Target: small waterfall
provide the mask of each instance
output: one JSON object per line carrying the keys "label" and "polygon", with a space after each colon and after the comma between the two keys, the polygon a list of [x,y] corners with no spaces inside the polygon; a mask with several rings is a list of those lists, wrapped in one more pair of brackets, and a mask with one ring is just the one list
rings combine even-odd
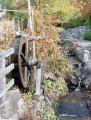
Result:
{"label": "small waterfall", "polygon": [[82,78],[79,78],[79,80],[78,87],[74,90],[76,91],[80,91],[81,90],[81,86]]}
{"label": "small waterfall", "polygon": [[74,64],[75,68],[79,68],[81,70],[83,66],[83,64]]}
{"label": "small waterfall", "polygon": [[[75,91],[81,91],[81,83],[83,78],[81,73],[81,77],[78,78],[78,80],[79,82],[78,82],[78,87],[75,89]],[[76,68],[79,68],[80,70],[81,71],[83,64],[74,64],[74,65]],[[82,72],[81,72],[82,73]]]}
{"label": "small waterfall", "polygon": [[80,91],[81,89],[81,84],[82,80],[86,78],[89,74],[90,73],[86,72],[84,74],[83,64],[74,64],[75,67],[80,69],[81,75],[78,79],[79,83],[78,81],[78,87],[74,90],[76,91]]}

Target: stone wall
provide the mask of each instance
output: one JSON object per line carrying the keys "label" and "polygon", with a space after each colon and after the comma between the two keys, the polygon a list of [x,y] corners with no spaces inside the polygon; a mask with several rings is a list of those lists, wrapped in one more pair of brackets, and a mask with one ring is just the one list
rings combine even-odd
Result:
{"label": "stone wall", "polygon": [[87,26],[80,26],[80,27],[69,29],[66,30],[62,32],[61,31],[60,38],[67,39],[78,39],[83,40],[83,37],[86,32],[90,30],[89,29]]}
{"label": "stone wall", "polygon": [[89,76],[84,80],[84,84],[86,88],[87,89],[91,89],[91,41],[87,41],[83,39],[84,34],[88,31],[89,31],[89,28],[85,26],[81,26],[77,28],[71,28],[73,29],[64,30],[62,33],[61,31],[60,38],[63,43],[71,43],[69,44],[73,45],[74,49],[74,51],[76,55],[79,59],[79,60],[83,62],[85,66],[85,71],[89,73]]}

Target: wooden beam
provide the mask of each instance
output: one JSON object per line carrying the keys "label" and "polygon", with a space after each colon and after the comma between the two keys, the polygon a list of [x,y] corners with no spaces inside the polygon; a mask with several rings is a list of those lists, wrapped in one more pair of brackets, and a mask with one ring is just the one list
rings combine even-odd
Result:
{"label": "wooden beam", "polygon": [[7,91],[8,90],[11,88],[14,83],[14,79],[13,79],[6,85],[5,86],[1,91],[0,89],[0,99]]}
{"label": "wooden beam", "polygon": [[10,48],[9,50],[5,51],[0,54],[0,61],[4,59],[14,53],[14,48]]}
{"label": "wooden beam", "polygon": [[4,76],[10,72],[10,71],[14,69],[14,64],[11,64],[11,65],[7,67],[3,70],[0,72],[0,79],[4,78],[2,77]]}
{"label": "wooden beam", "polygon": [[0,11],[11,12],[23,12],[21,13],[27,12],[28,13],[30,11],[22,10],[7,10],[3,9]]}
{"label": "wooden beam", "polygon": [[34,36],[30,36],[26,34],[23,34],[22,36],[27,38],[29,42],[30,41],[36,41],[44,39],[46,39],[46,36],[37,36],[39,37]]}

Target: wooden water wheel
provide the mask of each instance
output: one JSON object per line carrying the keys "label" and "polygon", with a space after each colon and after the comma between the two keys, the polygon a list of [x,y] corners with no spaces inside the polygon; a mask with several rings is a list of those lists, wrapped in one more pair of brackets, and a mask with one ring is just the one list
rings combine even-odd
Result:
{"label": "wooden water wheel", "polygon": [[[10,60],[11,63],[15,63],[15,69],[13,70],[11,75],[13,76],[11,77],[15,79],[15,84],[20,86],[21,87],[25,88],[29,86],[28,85],[30,77],[30,70],[31,68],[27,65],[28,61],[28,43],[26,38],[24,37],[19,36],[14,38],[13,38],[11,42],[11,47],[14,47],[15,53],[11,55]],[[26,65],[23,64],[27,63],[26,64]]]}

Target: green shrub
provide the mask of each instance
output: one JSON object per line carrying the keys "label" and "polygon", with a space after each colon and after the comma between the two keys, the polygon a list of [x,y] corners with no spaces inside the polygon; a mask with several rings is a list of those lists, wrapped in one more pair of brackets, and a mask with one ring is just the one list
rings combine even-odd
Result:
{"label": "green shrub", "polygon": [[91,13],[89,16],[89,24],[91,30]]}
{"label": "green shrub", "polygon": [[89,31],[88,32],[84,34],[84,39],[87,40],[91,41],[91,30]]}
{"label": "green shrub", "polygon": [[73,46],[69,44],[64,44],[63,47],[69,47],[69,48]]}
{"label": "green shrub", "polygon": [[15,13],[14,19],[16,24],[18,24],[18,17],[19,17],[20,22],[22,17],[23,29],[25,29],[27,28],[28,21],[27,23],[28,19],[28,14],[26,13]]}
{"label": "green shrub", "polygon": [[84,24],[85,26],[89,26],[91,30],[91,13],[88,18],[88,20],[87,18]]}
{"label": "green shrub", "polygon": [[67,23],[65,24],[64,28],[66,29],[73,28],[81,26],[84,26],[85,20],[81,20],[81,18],[74,18],[76,19],[72,19]]}
{"label": "green shrub", "polygon": [[89,26],[89,19],[86,19],[85,23],[84,21],[84,26]]}

